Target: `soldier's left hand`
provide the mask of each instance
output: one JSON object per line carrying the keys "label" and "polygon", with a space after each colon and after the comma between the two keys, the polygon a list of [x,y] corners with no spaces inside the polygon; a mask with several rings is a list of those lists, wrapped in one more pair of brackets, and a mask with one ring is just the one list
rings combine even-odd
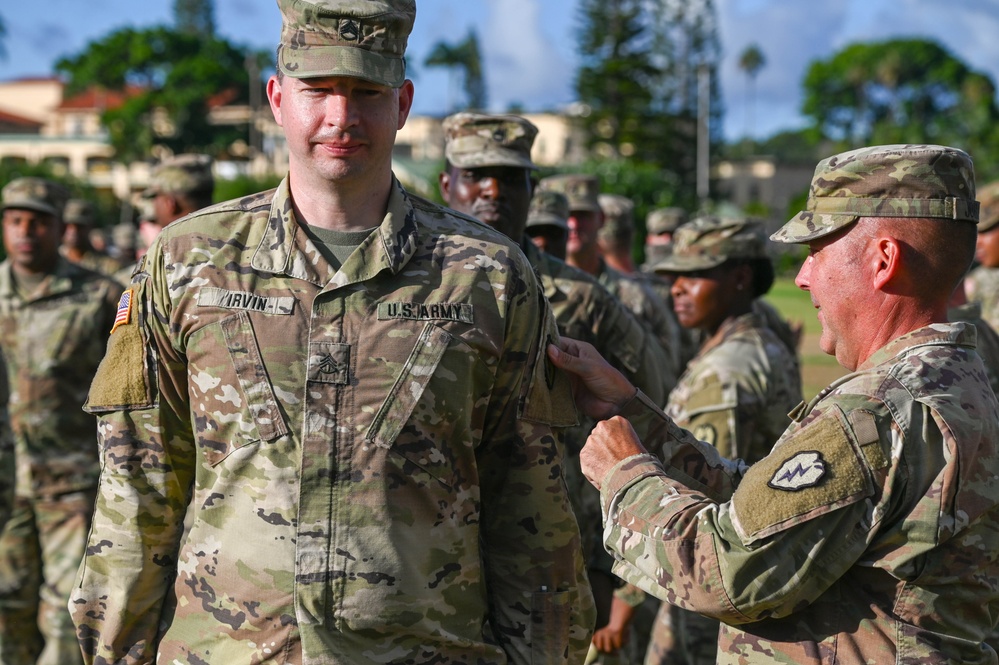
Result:
{"label": "soldier's left hand", "polygon": [[586,478],[599,490],[606,475],[618,462],[630,456],[647,453],[629,421],[621,416],[614,416],[607,420],[600,421],[594,428],[580,454],[581,467]]}

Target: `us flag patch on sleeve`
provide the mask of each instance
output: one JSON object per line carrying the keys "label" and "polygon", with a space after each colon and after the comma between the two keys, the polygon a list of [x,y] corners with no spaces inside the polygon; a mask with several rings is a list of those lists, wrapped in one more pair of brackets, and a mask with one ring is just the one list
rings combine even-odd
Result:
{"label": "us flag patch on sleeve", "polygon": [[111,333],[113,333],[119,326],[126,325],[130,322],[132,303],[132,289],[127,289],[122,295],[118,304]]}

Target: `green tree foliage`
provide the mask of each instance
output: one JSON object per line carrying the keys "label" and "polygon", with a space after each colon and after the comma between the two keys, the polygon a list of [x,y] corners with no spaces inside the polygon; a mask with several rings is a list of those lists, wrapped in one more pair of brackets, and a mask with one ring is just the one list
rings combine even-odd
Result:
{"label": "green tree foliage", "polygon": [[174,152],[196,151],[219,155],[237,139],[246,140],[246,128],[209,125],[208,104],[213,96],[228,96],[230,101],[246,101],[249,80],[245,68],[246,52],[222,39],[201,37],[162,27],[144,29],[124,28],[88,44],[80,54],[59,60],[55,69],[68,76],[68,90],[70,94],[93,88],[127,92],[126,101],[119,108],[110,108],[101,116],[117,158],[127,162],[147,159],[154,145],[162,145]]}
{"label": "green tree foliage", "polygon": [[846,149],[868,144],[931,143],[950,145],[964,149],[974,157],[979,180],[999,177],[999,112],[995,101],[996,87],[987,75],[973,70],[933,40],[907,39],[850,45],[827,60],[812,63],[805,77],[803,111],[819,134],[836,142],[838,148]]}
{"label": "green tree foliage", "polygon": [[466,98],[465,108],[483,110],[487,105],[487,95],[483,63],[477,35],[475,30],[471,30],[464,41],[453,44],[449,44],[443,41],[437,42],[433,47],[424,62],[425,67],[443,67],[451,70],[452,74],[460,71],[463,75],[463,88]]}
{"label": "green tree foliage", "polygon": [[0,59],[6,59],[7,53],[4,44],[6,37],[6,25],[4,21],[2,16],[0,16]]}
{"label": "green tree foliage", "polygon": [[[719,51],[712,0],[582,0],[579,7],[580,26],[578,33],[581,64],[576,80],[577,96],[588,110],[582,119],[593,151],[602,158],[615,160],[621,158],[660,169],[662,181],[676,182],[679,204],[691,207],[696,196],[696,135],[698,104],[698,68],[704,66],[712,74],[716,71]],[[716,77],[711,76],[712,116],[720,118]],[[720,144],[720,121],[711,123],[714,139]]]}
{"label": "green tree foliage", "polygon": [[174,0],[175,25],[177,30],[185,34],[206,37],[211,37],[215,35],[214,8],[212,0]]}

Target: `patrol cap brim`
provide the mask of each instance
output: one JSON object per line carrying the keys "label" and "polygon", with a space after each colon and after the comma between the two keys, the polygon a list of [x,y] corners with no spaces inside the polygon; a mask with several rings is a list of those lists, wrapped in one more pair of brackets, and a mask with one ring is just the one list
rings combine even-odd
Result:
{"label": "patrol cap brim", "polygon": [[670,254],[652,266],[653,271],[659,273],[674,273],[693,272],[707,270],[721,265],[729,258],[725,256],[695,255],[681,256],[683,255]]}
{"label": "patrol cap brim", "polygon": [[770,236],[771,241],[789,244],[806,243],[816,239],[833,233],[854,223],[859,219],[859,215],[829,214],[819,214],[807,211],[803,211]]}
{"label": "patrol cap brim", "polygon": [[569,230],[569,225],[565,219],[553,214],[537,213],[529,218],[525,228],[532,228],[542,226],[552,226],[560,228],[567,231]]}
{"label": "patrol cap brim", "polygon": [[9,209],[23,209],[50,215],[57,217],[61,216],[61,212],[54,207],[34,200],[26,200],[22,201],[15,200],[8,202],[4,202],[0,209],[0,213]]}
{"label": "patrol cap brim", "polygon": [[391,88],[400,88],[405,81],[405,62],[403,58],[392,56],[385,56],[360,47],[332,45],[311,46],[307,49],[293,49],[283,44],[278,47],[277,64],[283,74],[298,79],[325,77],[339,77],[358,78]]}
{"label": "patrol cap brim", "polygon": [[497,148],[495,144],[480,136],[471,135],[452,139],[446,146],[445,157],[450,164],[458,168],[510,167],[537,170],[538,168],[531,160],[515,150]]}

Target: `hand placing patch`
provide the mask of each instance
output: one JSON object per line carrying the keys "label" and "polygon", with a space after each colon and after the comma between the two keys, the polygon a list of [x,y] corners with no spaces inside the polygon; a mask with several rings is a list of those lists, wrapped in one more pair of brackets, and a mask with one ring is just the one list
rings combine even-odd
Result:
{"label": "hand placing patch", "polygon": [[797,491],[818,485],[825,475],[826,471],[826,466],[821,454],[816,451],[804,451],[783,462],[768,484],[771,488],[789,491]]}

